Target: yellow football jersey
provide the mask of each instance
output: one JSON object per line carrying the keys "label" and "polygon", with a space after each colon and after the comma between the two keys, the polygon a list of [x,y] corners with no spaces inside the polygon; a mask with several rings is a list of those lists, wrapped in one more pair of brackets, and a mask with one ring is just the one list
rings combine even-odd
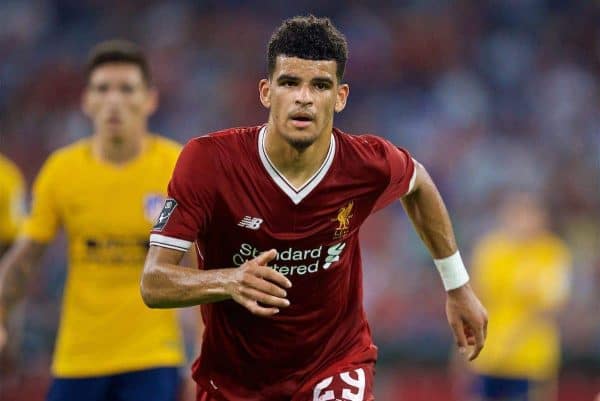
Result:
{"label": "yellow football jersey", "polygon": [[24,180],[19,170],[13,162],[0,155],[0,243],[9,243],[13,241],[16,235],[24,213]]}
{"label": "yellow football jersey", "polygon": [[558,371],[560,355],[560,344],[558,328],[554,316],[558,308],[566,301],[569,290],[570,255],[566,246],[561,240],[549,233],[523,241],[518,241],[503,233],[497,232],[486,237],[476,248],[472,265],[473,273],[473,285],[489,313],[488,337],[483,351],[473,363],[474,369],[479,373],[504,377],[519,377],[534,380],[544,380],[554,377]]}
{"label": "yellow football jersey", "polygon": [[166,193],[166,188],[180,150],[180,145],[158,136],[149,136],[145,149],[137,158],[122,166],[102,162],[93,156],[90,140],[84,139],[53,153],[45,163],[34,184],[31,214],[23,224],[22,235],[41,242],[51,241],[59,227],[63,227],[68,237],[69,265],[63,299],[61,319],[52,368],[56,377],[78,377],[103,375],[162,366],[174,366],[183,363],[183,347],[175,310],[153,310],[146,307],[141,298],[139,284],[148,244],[148,234],[154,220],[160,212]]}

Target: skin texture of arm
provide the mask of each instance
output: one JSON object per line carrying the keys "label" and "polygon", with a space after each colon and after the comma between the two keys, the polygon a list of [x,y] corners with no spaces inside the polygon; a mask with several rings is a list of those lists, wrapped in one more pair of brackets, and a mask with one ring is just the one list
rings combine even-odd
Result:
{"label": "skin texture of arm", "polygon": [[[417,177],[414,188],[411,193],[404,196],[401,200],[403,206],[418,234],[435,259],[445,258],[457,252],[457,246],[449,215],[442,199],[434,183],[424,167],[418,161],[415,165]],[[447,292],[446,314],[460,352],[464,353],[467,345],[473,345],[474,347],[469,356],[469,360],[475,359],[483,348],[486,336],[487,324],[487,313],[468,283],[460,287]]]}
{"label": "skin texture of arm", "polygon": [[236,268],[198,270],[178,265],[184,253],[179,251],[156,246],[151,246],[147,256],[141,280],[141,292],[143,300],[151,308],[171,308],[218,302],[228,299],[232,299],[245,307],[252,313],[263,316],[269,316],[279,312],[278,308],[290,306],[284,289],[292,286],[287,278],[266,265],[276,256],[276,250],[271,250],[263,253]]}
{"label": "skin texture of arm", "polygon": [[221,301],[229,298],[224,289],[226,282],[226,278],[223,270],[201,271],[178,265],[185,253],[179,251],[151,245],[147,256],[141,281],[141,293],[145,303],[150,307],[157,308],[167,308],[182,307]]}
{"label": "skin texture of arm", "polygon": [[457,247],[450,219],[442,198],[427,171],[418,161],[415,165],[417,172],[415,184],[413,191],[401,199],[402,204],[412,223],[421,239],[427,247],[434,258],[438,259],[447,257],[456,252]]}
{"label": "skin texture of arm", "polygon": [[47,245],[27,238],[22,238],[17,240],[9,250],[5,253],[0,261],[0,351],[6,342],[5,324],[12,307],[24,297],[28,282],[34,271]]}

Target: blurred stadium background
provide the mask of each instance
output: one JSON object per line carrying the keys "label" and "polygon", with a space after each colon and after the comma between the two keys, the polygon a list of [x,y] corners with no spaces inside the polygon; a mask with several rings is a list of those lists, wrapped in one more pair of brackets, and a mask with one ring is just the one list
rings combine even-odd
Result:
{"label": "blurred stadium background", "polygon": [[[91,127],[79,110],[79,96],[84,83],[82,68],[88,49],[100,40],[119,37],[135,40],[148,52],[161,99],[159,111],[152,119],[152,129],[183,142],[196,135],[224,127],[262,123],[267,115],[258,102],[257,81],[265,75],[265,47],[270,34],[283,18],[308,13],[331,17],[347,36],[351,52],[345,79],[352,85],[348,109],[337,117],[336,125],[350,132],[376,132],[411,150],[414,156],[427,166],[442,191],[452,215],[463,255],[469,255],[477,239],[492,225],[499,196],[511,188],[532,188],[540,192],[550,210],[552,228],[566,240],[574,255],[573,294],[560,319],[564,354],[560,386],[560,401],[590,400],[600,388],[600,141],[600,2],[590,0],[382,1],[299,1],[292,2],[223,0],[219,1],[43,0],[3,0],[0,15],[0,151],[20,165],[30,183],[49,152],[89,133]],[[365,262],[365,301],[374,335],[380,350],[376,394],[380,400],[460,400],[463,381],[449,367],[451,336],[444,317],[444,293],[432,263],[398,205],[374,215],[362,232]],[[56,331],[65,266],[64,240],[49,251],[41,274],[31,287],[24,315],[24,336],[17,367],[0,384],[1,399],[42,400],[48,380],[48,366]],[[188,340],[191,344],[194,313],[184,315]]]}

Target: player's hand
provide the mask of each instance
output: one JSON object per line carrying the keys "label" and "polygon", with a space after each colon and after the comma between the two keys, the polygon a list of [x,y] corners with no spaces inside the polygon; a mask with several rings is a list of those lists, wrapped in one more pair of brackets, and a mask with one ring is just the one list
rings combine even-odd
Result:
{"label": "player's hand", "polygon": [[287,294],[285,289],[292,286],[291,282],[282,274],[268,267],[268,263],[274,259],[277,255],[276,250],[272,249],[262,253],[255,258],[246,262],[236,269],[231,269],[232,276],[226,286],[226,290],[233,300],[242,305],[252,313],[261,316],[271,316],[279,312],[279,308],[286,308],[290,303],[286,298]]}
{"label": "player's hand", "polygon": [[487,334],[487,325],[488,321],[487,312],[479,300],[476,296],[468,283],[463,286],[453,290],[448,291],[446,305],[446,314],[460,352],[465,353],[467,345],[474,346],[468,358],[470,361],[474,360],[480,353],[484,345]]}

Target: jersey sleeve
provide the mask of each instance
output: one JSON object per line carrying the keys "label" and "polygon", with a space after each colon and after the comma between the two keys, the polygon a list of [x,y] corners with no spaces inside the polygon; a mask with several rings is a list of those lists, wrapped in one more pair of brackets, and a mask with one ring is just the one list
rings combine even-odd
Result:
{"label": "jersey sleeve", "polygon": [[31,210],[24,222],[19,235],[21,235],[39,242],[49,242],[54,238],[60,222],[59,209],[57,205],[56,197],[57,185],[65,185],[57,182],[56,177],[59,172],[59,163],[55,154],[46,161],[35,180],[33,185],[32,196]]}
{"label": "jersey sleeve", "polygon": [[201,137],[188,142],[180,154],[168,186],[168,197],[160,214],[155,223],[150,236],[150,244],[176,250],[187,251],[195,240],[204,237],[211,219],[216,195],[216,172],[213,166],[215,154],[209,137]]}
{"label": "jersey sleeve", "polygon": [[4,182],[0,187],[0,220],[3,224],[0,224],[0,242],[11,242],[17,234],[19,225],[22,221],[24,214],[24,181],[22,176],[15,166],[11,166],[3,171],[4,177]]}
{"label": "jersey sleeve", "polygon": [[377,200],[373,211],[376,211],[399,199],[411,191],[416,178],[416,172],[415,163],[407,150],[396,146],[384,139],[380,139],[380,147],[379,151],[385,162],[386,169],[385,173],[388,178],[387,185]]}

